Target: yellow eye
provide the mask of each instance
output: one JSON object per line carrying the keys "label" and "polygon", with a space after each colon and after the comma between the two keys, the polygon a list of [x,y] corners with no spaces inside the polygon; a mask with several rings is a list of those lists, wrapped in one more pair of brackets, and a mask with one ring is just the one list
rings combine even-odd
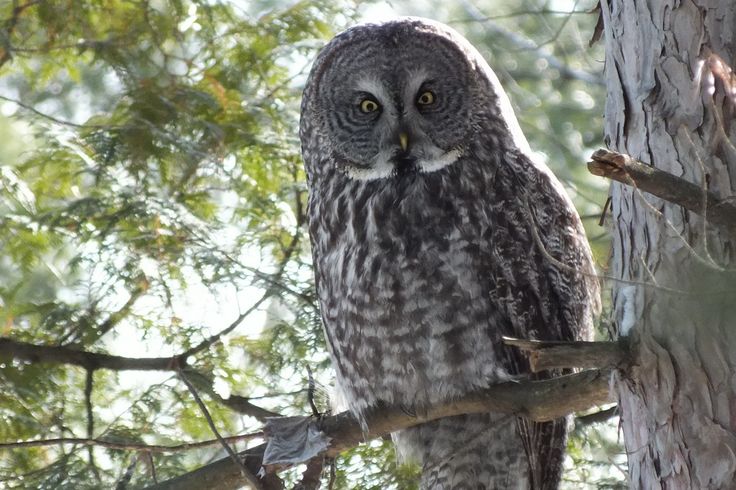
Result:
{"label": "yellow eye", "polygon": [[371,113],[376,111],[380,108],[377,102],[371,99],[365,99],[360,102],[360,110],[364,113]]}
{"label": "yellow eye", "polygon": [[435,101],[435,95],[430,91],[426,91],[421,93],[417,99],[417,104],[422,105],[430,105],[434,103]]}

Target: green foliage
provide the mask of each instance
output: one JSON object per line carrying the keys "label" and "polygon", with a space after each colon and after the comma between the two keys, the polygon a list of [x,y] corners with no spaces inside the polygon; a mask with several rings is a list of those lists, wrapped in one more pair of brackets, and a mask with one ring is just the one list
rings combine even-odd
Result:
{"label": "green foliage", "polygon": [[[317,384],[317,402],[324,411],[331,375],[317,308],[304,220],[306,193],[297,137],[299,90],[312,57],[325,40],[360,16],[355,6],[326,0],[234,2],[202,0],[129,1],[125,0],[17,0],[0,5],[0,118],[0,336],[41,345],[61,345],[130,357],[170,356],[191,348],[226,328],[241,313],[253,309],[234,330],[188,359],[188,370],[219,431],[225,435],[257,431],[261,423],[220,403],[227,392],[247,397],[255,404],[283,414],[310,414],[306,389],[311,371]],[[190,392],[175,373],[94,372],[91,394],[86,395],[87,373],[83,368],[0,359],[0,442],[60,437],[90,437],[120,443],[172,444],[214,437]],[[493,62],[519,111],[525,132],[572,189],[583,214],[600,213],[601,193],[594,193],[581,164],[590,148],[600,144],[602,88],[543,65],[538,51],[521,48],[488,27],[499,21],[506,29],[530,33],[535,43],[557,36],[541,49],[581,72],[600,67],[588,60],[601,58],[580,48],[580,32],[591,32],[593,17],[527,14],[495,20],[470,19],[468,11],[448,10],[434,4],[431,17],[454,20],[480,46],[489,46]],[[0,486],[11,488],[113,488],[131,468],[131,487],[142,487],[175,476],[224,455],[219,447],[157,454],[65,444],[0,451]],[[397,465],[389,442],[375,441],[343,454],[337,461],[334,488],[414,488],[417,468]],[[518,8],[538,12],[544,5],[531,0]],[[478,6],[489,11],[500,1]]]}

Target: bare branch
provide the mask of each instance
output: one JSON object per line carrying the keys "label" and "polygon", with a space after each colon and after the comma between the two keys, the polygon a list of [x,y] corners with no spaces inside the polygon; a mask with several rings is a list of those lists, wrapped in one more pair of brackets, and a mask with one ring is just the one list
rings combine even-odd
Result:
{"label": "bare branch", "polygon": [[444,417],[475,413],[496,412],[516,415],[537,421],[548,421],[601,404],[611,402],[609,381],[611,370],[591,370],[544,380],[533,381],[529,380],[501,383],[469,395],[459,400],[432,407],[423,414],[407,414],[404,407],[380,408],[367,416],[368,433],[364,433],[349,413],[344,412],[333,417],[325,418],[321,425],[325,433],[333,440],[327,454],[333,456],[346,449],[357,446],[361,442],[422,423]]}
{"label": "bare branch", "polygon": [[736,202],[729,199],[722,199],[698,185],[676,176],[640,162],[627,155],[604,149],[599,149],[591,155],[592,161],[588,163],[588,169],[592,174],[610,179],[631,186],[667,201],[681,206],[690,211],[700,215],[713,224],[727,228],[731,230],[736,230]]}
{"label": "bare branch", "polygon": [[616,342],[556,341],[549,341],[527,340],[508,337],[503,337],[504,344],[517,347],[526,353],[529,359],[531,370],[535,372],[558,368],[612,368],[620,366],[626,362],[626,348],[621,344]]}
{"label": "bare branch", "polygon": [[188,380],[195,384],[197,388],[207,393],[212,399],[225,406],[239,413],[253,417],[262,422],[269,417],[279,417],[281,414],[260,407],[251,403],[248,397],[231,394],[228,398],[224,398],[214,390],[213,381],[210,377],[198,371],[187,368],[185,371]]}
{"label": "bare branch", "polygon": [[[176,372],[187,364],[184,354],[158,358],[137,358],[117,356],[74,349],[69,347],[37,345],[19,341],[4,337],[0,337],[0,359],[11,359],[42,364],[65,364],[79,366],[91,372],[97,369],[106,369],[118,371],[132,370],[141,371],[167,371]],[[187,376],[196,380],[199,387],[209,394],[218,402],[240,413],[262,420],[279,414],[265,409],[251,403],[247,397],[232,395],[228,398],[223,398],[212,389],[212,379],[191,368],[187,368]]]}
{"label": "bare branch", "polygon": [[107,369],[119,371],[126,370],[159,371],[176,371],[176,365],[179,360],[178,356],[159,358],[139,358],[125,357],[85,351],[62,346],[37,345],[15,340],[5,337],[0,337],[0,359],[5,358],[20,360],[33,363],[54,364],[66,364],[79,366],[89,370],[102,369]]}
{"label": "bare branch", "polygon": [[[358,422],[347,412],[324,418],[317,422],[331,443],[324,455],[331,457],[371,439],[438,418],[470,413],[499,412],[521,416],[540,421],[549,420],[611,401],[609,382],[611,370],[592,370],[541,381],[525,381],[501,383],[458,400],[433,407],[420,414],[409,415],[403,407],[379,407],[367,414],[368,431],[364,432]],[[236,489],[239,484],[239,470],[228,457],[186,474],[150,487],[149,490],[185,490],[203,488],[215,488],[219,490]],[[256,472],[260,470],[266,445],[263,444],[239,453],[251,472]],[[275,472],[281,468],[272,468]]]}
{"label": "bare branch", "polygon": [[612,407],[576,417],[575,422],[576,428],[580,426],[584,427],[593,424],[607,421],[619,414],[619,407],[616,405],[612,406]]}
{"label": "bare branch", "polygon": [[[173,445],[162,445],[121,442],[115,442],[103,439],[87,438],[54,438],[50,439],[44,439],[4,443],[0,443],[0,449],[24,448],[29,447],[40,447],[69,444],[69,445],[90,446],[95,446],[118,450],[135,451],[153,453],[164,453],[179,452],[219,445],[220,441],[216,439],[201,441],[184,443]],[[259,432],[223,437],[226,442],[233,443],[251,440],[259,437],[263,437],[263,432]]]}

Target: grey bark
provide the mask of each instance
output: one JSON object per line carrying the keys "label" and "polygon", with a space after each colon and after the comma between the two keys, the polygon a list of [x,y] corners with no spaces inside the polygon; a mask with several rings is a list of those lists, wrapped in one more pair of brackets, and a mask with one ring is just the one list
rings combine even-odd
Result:
{"label": "grey bark", "polygon": [[[700,215],[621,183],[611,184],[613,248],[611,275],[622,280],[613,283],[614,333],[627,339],[633,347],[633,367],[621,374],[617,387],[632,488],[660,489],[734,488],[736,475],[736,285],[733,236],[718,227]],[[605,129],[608,147],[689,181],[725,200],[733,199],[736,182],[736,126],[733,122],[736,87],[731,69],[736,61],[736,3],[731,0],[669,0],[663,1],[601,0],[605,28],[607,96]]]}

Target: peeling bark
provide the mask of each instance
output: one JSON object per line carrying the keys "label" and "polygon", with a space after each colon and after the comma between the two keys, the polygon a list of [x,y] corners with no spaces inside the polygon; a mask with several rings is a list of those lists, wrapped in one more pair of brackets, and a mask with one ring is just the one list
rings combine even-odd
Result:
{"label": "peeling bark", "polygon": [[[736,269],[733,238],[723,229],[708,223],[706,197],[703,201],[706,217],[623,184],[611,184],[613,247],[611,273],[624,281],[613,284],[614,321],[618,336],[627,337],[632,348],[633,366],[621,374],[617,388],[632,487],[648,489],[733,488],[736,477]],[[736,63],[736,4],[731,0],[667,0],[660,2],[629,0],[601,0],[601,10],[605,25],[607,94],[605,131],[609,147],[655,168],[697,184],[705,195],[732,202],[736,185],[736,127],[732,124],[736,97],[733,70]]]}

